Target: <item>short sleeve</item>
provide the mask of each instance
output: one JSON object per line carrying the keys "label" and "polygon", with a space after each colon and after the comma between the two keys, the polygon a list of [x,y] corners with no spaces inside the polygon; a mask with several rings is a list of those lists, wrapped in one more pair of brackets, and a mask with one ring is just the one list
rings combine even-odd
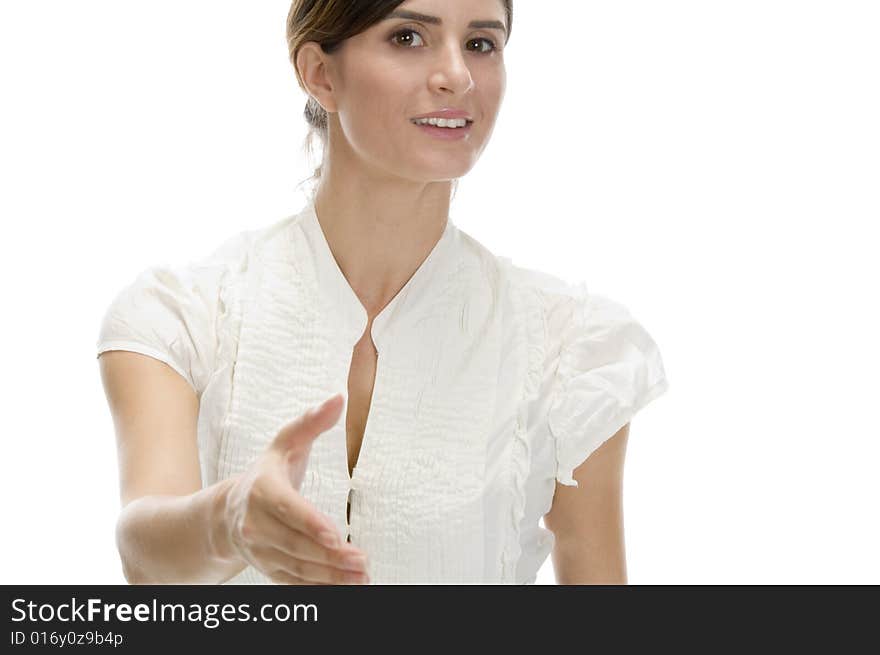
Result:
{"label": "short sleeve", "polygon": [[215,326],[220,268],[216,265],[192,264],[180,267],[158,266],[144,270],[115,296],[106,311],[100,326],[96,357],[108,350],[125,350],[150,356],[167,364],[185,379],[200,397],[212,372],[217,339]]}
{"label": "short sleeve", "polygon": [[632,419],[636,413],[667,390],[669,386],[658,346],[648,332],[623,305],[605,296],[588,292],[583,284],[578,286],[576,297],[569,299],[558,332],[560,342],[559,361],[548,418],[556,449],[556,479],[564,485],[578,486],[572,474],[594,451]]}

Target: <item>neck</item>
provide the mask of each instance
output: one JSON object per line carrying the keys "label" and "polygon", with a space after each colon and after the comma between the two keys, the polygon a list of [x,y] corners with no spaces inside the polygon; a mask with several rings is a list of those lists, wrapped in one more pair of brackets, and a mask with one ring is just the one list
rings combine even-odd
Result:
{"label": "neck", "polygon": [[450,203],[451,182],[412,184],[363,178],[356,175],[340,175],[327,170],[315,194],[315,211],[333,255],[351,287],[364,306],[371,320],[388,304],[413,275],[439,241],[446,226]]}

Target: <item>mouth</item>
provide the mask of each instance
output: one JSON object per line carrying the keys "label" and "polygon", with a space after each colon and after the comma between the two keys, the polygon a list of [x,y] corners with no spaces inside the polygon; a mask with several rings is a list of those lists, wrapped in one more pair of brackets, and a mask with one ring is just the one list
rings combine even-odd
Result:
{"label": "mouth", "polygon": [[472,130],[473,120],[466,119],[462,125],[463,120],[453,121],[449,121],[452,126],[441,126],[428,123],[418,122],[415,118],[409,121],[421,131],[426,134],[437,139],[446,140],[460,140],[466,138]]}
{"label": "mouth", "polygon": [[[411,122],[416,125],[421,126],[425,125],[430,126],[439,127],[428,123],[420,122],[420,119],[410,119],[410,123]],[[471,119],[462,119],[465,121],[465,125],[462,127],[468,127],[472,125],[474,121]],[[448,127],[448,126],[444,129],[462,129],[459,127]],[[461,120],[455,121],[448,121],[453,122],[460,126]]]}

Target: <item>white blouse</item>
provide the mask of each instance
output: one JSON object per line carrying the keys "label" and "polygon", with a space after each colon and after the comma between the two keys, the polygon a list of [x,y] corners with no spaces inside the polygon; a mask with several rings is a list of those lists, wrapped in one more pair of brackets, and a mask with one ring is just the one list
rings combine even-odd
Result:
{"label": "white blouse", "polygon": [[[403,288],[373,321],[372,337],[378,351],[376,378],[361,451],[352,476],[348,474],[344,407],[337,425],[314,440],[300,493],[338,526],[340,534],[367,553],[372,584],[532,584],[553,546],[554,535],[539,523],[552,504],[556,482],[577,487],[572,471],[668,386],[657,344],[622,304],[548,274],[515,266],[508,257],[497,257],[448,219],[442,238]],[[199,396],[198,443],[203,486],[245,471],[285,424],[338,391],[345,394],[353,348],[366,329],[368,314],[338,267],[309,200],[301,211],[270,226],[237,234],[208,257],[188,265],[147,268],[112,301],[101,324],[97,351],[128,350],[160,359],[184,377]],[[250,565],[227,583],[272,583]]]}

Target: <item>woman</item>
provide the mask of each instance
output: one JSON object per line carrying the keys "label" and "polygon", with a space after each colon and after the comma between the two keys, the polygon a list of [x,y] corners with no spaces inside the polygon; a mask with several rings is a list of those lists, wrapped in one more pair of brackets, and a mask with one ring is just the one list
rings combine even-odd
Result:
{"label": "woman", "polygon": [[130,582],[343,583],[530,583],[550,553],[560,584],[625,583],[621,498],[623,460],[630,418],[668,387],[657,345],[622,305],[547,274],[517,267],[462,232],[448,216],[454,182],[472,168],[489,141],[505,90],[504,51],[512,26],[512,2],[501,0],[295,0],[288,16],[288,43],[298,82],[309,98],[304,116],[325,146],[314,192],[301,212],[267,227],[234,236],[210,257],[185,267],[147,269],[117,297],[106,313],[97,349],[119,444],[123,509],[116,536],[126,576]]}

